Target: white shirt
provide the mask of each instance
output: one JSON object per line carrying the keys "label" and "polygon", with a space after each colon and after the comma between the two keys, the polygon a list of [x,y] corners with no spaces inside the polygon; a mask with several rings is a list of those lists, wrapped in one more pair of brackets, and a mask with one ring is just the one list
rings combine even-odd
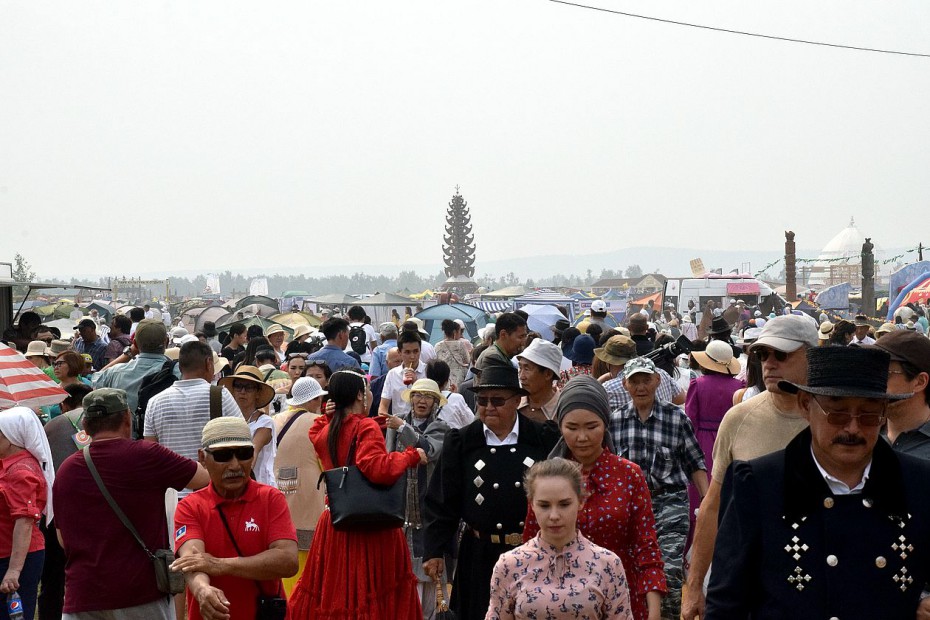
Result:
{"label": "white shirt", "polygon": [[[411,407],[410,403],[404,401],[401,396],[402,392],[406,390],[411,386],[404,385],[403,378],[404,369],[402,365],[392,369],[387,373],[381,395],[382,400],[390,400],[392,404],[391,411],[392,415],[400,417],[405,415],[410,411]],[[416,376],[415,380],[425,378],[426,365],[421,361],[415,371]]]}
{"label": "white shirt", "polygon": [[420,361],[425,364],[431,360],[436,358],[435,348],[426,340],[424,338],[421,342],[421,348]]}
{"label": "white shirt", "polygon": [[[354,327],[361,326],[366,333],[367,343],[366,352],[360,356],[362,362],[370,364],[372,361],[372,342],[378,343],[378,335],[374,328],[369,324],[358,322],[349,322],[350,329]],[[354,351],[350,341],[344,350],[347,353]]]}
{"label": "white shirt", "polygon": [[865,467],[861,481],[854,487],[850,488],[847,484],[828,473],[821,465],[814,454],[812,447],[811,453],[817,467],[831,491],[835,495],[848,495],[861,493],[869,477],[871,465],[871,460]]}
{"label": "white shirt", "polygon": [[867,345],[871,345],[875,344],[876,340],[867,335],[860,341],[855,335],[850,344]]}
{"label": "white shirt", "polygon": [[483,423],[483,430],[487,446],[503,446],[514,445],[518,443],[519,423],[519,417],[516,417],[513,428],[503,440],[499,439],[497,435]]}
{"label": "white shirt", "polygon": [[447,404],[442,407],[439,413],[439,419],[447,423],[452,428],[462,428],[474,421],[475,415],[468,406],[461,394],[447,391],[443,391],[442,394],[447,400]]}
{"label": "white shirt", "polygon": [[154,313],[151,309],[147,311],[146,311],[144,315],[145,319],[153,319],[154,317]]}

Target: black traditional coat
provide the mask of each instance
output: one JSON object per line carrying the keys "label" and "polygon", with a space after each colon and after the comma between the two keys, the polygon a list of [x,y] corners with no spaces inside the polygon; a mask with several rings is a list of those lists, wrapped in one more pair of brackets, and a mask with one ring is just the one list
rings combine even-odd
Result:
{"label": "black traditional coat", "polygon": [[454,579],[451,606],[461,620],[483,620],[489,606],[491,577],[494,565],[501,554],[521,544],[527,503],[523,482],[525,471],[537,461],[545,460],[560,435],[555,423],[539,424],[518,413],[519,424],[517,445],[490,447],[485,440],[483,424],[479,419],[464,428],[450,430],[445,437],[439,463],[430,481],[424,505],[425,541],[425,558],[440,558],[451,555],[461,520],[467,527],[458,549],[458,560]]}
{"label": "black traditional coat", "polygon": [[832,495],[811,454],[811,433],[808,428],[789,443],[785,450],[731,466],[723,486],[721,512],[704,620],[775,619],[913,619],[930,571],[930,462],[895,452],[882,439],[876,443],[869,477],[861,494]]}

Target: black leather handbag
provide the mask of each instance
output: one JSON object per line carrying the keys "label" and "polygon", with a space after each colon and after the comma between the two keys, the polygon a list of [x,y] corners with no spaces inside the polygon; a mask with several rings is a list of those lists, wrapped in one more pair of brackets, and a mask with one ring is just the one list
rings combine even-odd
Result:
{"label": "black leather handbag", "polygon": [[355,452],[357,437],[352,440],[345,466],[322,472],[316,487],[325,479],[328,504],[333,526],[338,530],[361,530],[386,529],[404,526],[405,520],[407,475],[402,474],[394,484],[386,486],[372,483],[359,470],[355,465]]}

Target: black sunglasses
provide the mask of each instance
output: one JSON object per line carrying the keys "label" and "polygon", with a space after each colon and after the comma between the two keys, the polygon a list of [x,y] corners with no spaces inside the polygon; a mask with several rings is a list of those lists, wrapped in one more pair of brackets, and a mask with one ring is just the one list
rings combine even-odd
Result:
{"label": "black sunglasses", "polygon": [[490,403],[496,408],[504,406],[508,400],[515,397],[517,395],[513,395],[508,397],[494,396],[495,397],[483,396],[477,396],[476,401],[479,406],[485,407]]}
{"label": "black sunglasses", "polygon": [[788,353],[777,350],[765,348],[754,348],[752,352],[759,361],[765,362],[772,354],[778,362],[783,362],[788,358]]}
{"label": "black sunglasses", "polygon": [[235,456],[238,461],[242,461],[251,460],[254,455],[254,446],[244,446],[233,448],[222,448],[214,450],[204,450],[211,455],[216,462],[229,462]]}
{"label": "black sunglasses", "polygon": [[328,367],[328,363],[326,361],[318,360],[308,360],[307,362],[307,366],[310,367],[316,366],[323,367]]}

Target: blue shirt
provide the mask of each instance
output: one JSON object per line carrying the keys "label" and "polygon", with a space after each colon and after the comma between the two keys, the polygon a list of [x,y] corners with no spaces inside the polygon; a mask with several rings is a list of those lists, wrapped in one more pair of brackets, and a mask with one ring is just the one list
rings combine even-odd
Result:
{"label": "blue shirt", "polygon": [[326,362],[333,372],[345,367],[360,368],[359,362],[354,358],[347,354],[341,349],[334,345],[328,344],[320,350],[310,355],[308,360],[320,360]]}
{"label": "blue shirt", "polygon": [[[168,359],[165,355],[158,353],[141,353],[132,360],[126,363],[116,365],[93,375],[93,385],[95,389],[106,387],[122,389],[126,391],[127,401],[130,411],[135,413],[138,403],[138,393],[145,376],[158,372]],[[179,365],[175,365],[175,376],[180,377]]]}
{"label": "blue shirt", "polygon": [[386,363],[386,356],[388,351],[392,348],[397,346],[397,339],[389,339],[382,344],[375,348],[372,354],[372,363],[369,371],[371,376],[374,377],[385,375],[388,370]]}

